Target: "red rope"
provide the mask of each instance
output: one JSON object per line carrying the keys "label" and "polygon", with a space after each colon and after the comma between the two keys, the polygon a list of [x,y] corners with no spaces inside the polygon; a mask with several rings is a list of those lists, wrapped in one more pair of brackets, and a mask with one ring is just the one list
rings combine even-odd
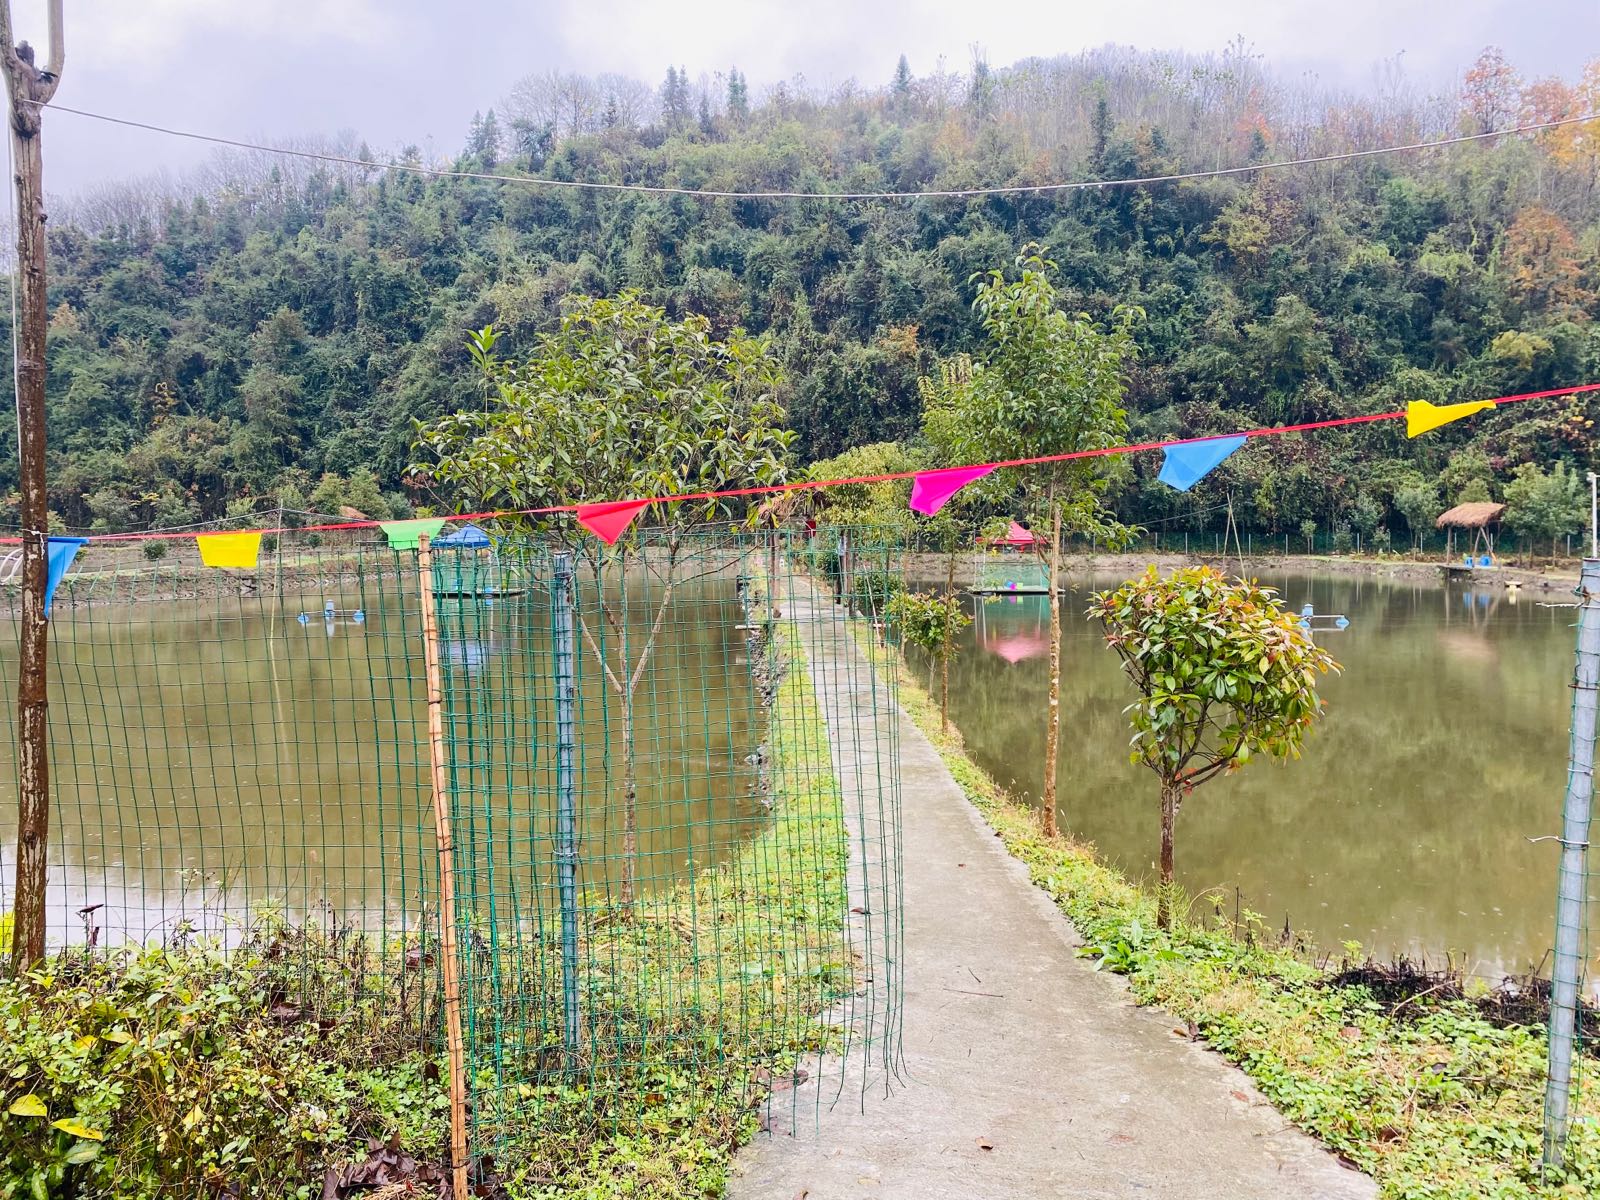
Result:
{"label": "red rope", "polygon": [[[891,482],[910,479],[933,470],[962,469],[947,467],[862,476],[669,495],[650,498],[648,504],[776,494],[841,486]],[[1230,433],[1130,444],[972,465],[994,469],[1014,468],[1097,457],[1136,453],[1240,436]],[[1244,431],[1241,435],[1251,439],[1404,418],[1408,413],[1401,410]],[[600,504],[614,504],[620,501],[599,501],[590,503],[511,510],[490,510],[443,517],[449,523],[506,517],[574,512]],[[293,532],[319,532],[377,528],[392,521],[362,520],[291,527],[210,531],[206,532],[278,534]],[[1496,406],[1600,390],[1600,382],[1505,396],[1488,401]],[[206,535],[189,532],[149,532],[89,535],[90,542],[138,541],[183,539]],[[0,538],[0,543],[20,543],[20,538]]]}

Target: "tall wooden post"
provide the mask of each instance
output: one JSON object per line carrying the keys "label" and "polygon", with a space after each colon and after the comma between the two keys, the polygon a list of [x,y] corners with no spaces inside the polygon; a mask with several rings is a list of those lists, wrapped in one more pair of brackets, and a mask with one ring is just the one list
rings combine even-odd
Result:
{"label": "tall wooden post", "polygon": [[14,891],[13,969],[20,974],[44,956],[45,938],[49,796],[46,717],[46,662],[48,629],[45,616],[48,513],[45,473],[45,359],[47,326],[45,216],[43,204],[41,129],[42,106],[53,97],[64,66],[63,0],[49,0],[49,58],[43,71],[36,67],[31,46],[14,42],[9,0],[0,0],[0,65],[8,89],[17,204],[17,260],[12,286],[17,289],[16,378],[22,554],[22,579],[18,703],[18,843]]}
{"label": "tall wooden post", "polygon": [[425,533],[419,537],[418,561],[427,703],[427,719],[439,882],[439,913],[447,1045],[450,1069],[450,1156],[453,1200],[468,1199],[468,1137],[466,1114],[465,1054],[461,1015],[452,833],[444,751],[442,677],[430,538]]}

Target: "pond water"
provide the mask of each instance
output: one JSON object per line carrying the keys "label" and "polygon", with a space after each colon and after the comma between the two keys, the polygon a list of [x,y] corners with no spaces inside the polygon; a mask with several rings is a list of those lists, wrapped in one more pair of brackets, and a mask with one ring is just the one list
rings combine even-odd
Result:
{"label": "pond water", "polygon": [[[1453,955],[1469,969],[1492,975],[1538,965],[1553,940],[1556,845],[1527,839],[1558,833],[1566,773],[1575,609],[1541,605],[1571,599],[1565,589],[1509,596],[1502,586],[1448,587],[1352,577],[1264,576],[1292,608],[1348,616],[1349,628],[1316,635],[1345,668],[1324,684],[1327,712],[1298,762],[1262,762],[1198,788],[1179,815],[1176,875],[1190,894],[1220,888],[1230,915],[1236,901],[1280,928],[1286,921],[1333,951],[1350,939],[1379,954]],[[1118,584],[1119,578],[1078,578],[1063,601],[1065,632],[1059,810],[1061,823],[1134,875],[1154,877],[1159,834],[1156,777],[1127,759],[1128,729],[1122,710],[1133,696],[1116,657],[1083,615],[1089,590]],[[1040,595],[981,602],[951,670],[951,714],[978,763],[1016,792],[1037,798],[1042,780],[1049,602]]]}
{"label": "pond water", "polygon": [[[51,707],[53,800],[49,906],[52,937],[76,938],[95,925],[102,941],[160,936],[181,921],[224,935],[263,902],[372,929],[409,926],[432,900],[436,868],[417,601],[401,587],[371,584],[267,600],[252,597],[59,609],[52,622]],[[639,880],[646,889],[728,856],[764,819],[755,759],[765,719],[743,655],[740,609],[732,579],[683,584],[637,693]],[[463,895],[473,904],[480,875],[495,887],[552,885],[554,783],[549,601],[535,593],[494,604],[440,600],[441,648],[449,694],[446,711]],[[577,744],[582,885],[614,883],[622,824],[608,766],[621,762],[617,705],[580,642]],[[15,861],[15,772],[0,775],[0,911],[7,908]],[[6,712],[0,746],[12,750],[16,648],[14,624],[0,632],[0,693]]]}

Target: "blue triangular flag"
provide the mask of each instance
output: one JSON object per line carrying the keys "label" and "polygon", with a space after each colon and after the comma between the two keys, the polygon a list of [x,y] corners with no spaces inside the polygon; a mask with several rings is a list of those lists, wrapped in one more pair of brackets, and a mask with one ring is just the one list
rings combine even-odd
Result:
{"label": "blue triangular flag", "polygon": [[1169,446],[1164,449],[1164,463],[1158,479],[1180,491],[1187,491],[1247,441],[1245,435],[1234,435]]}
{"label": "blue triangular flag", "polygon": [[89,539],[73,537],[48,537],[47,542],[47,571],[44,612],[47,618],[50,614],[53,598],[58,586],[74,560],[80,547],[86,544]]}

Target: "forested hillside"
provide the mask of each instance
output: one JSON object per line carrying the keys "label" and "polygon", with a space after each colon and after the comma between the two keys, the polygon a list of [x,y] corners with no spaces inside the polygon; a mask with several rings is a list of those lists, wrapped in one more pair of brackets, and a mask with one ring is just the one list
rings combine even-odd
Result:
{"label": "forested hillside", "polygon": [[[466,330],[495,322],[515,349],[554,321],[563,295],[636,289],[669,309],[768,334],[787,368],[786,400],[804,459],[917,433],[918,380],[941,355],[977,345],[970,276],[1009,263],[1025,241],[1044,243],[1074,304],[1101,316],[1120,303],[1145,309],[1129,403],[1135,438],[1221,431],[1600,380],[1600,129],[1587,125],[1436,150],[1176,183],[1056,193],[898,200],[731,200],[564,189],[514,182],[529,176],[734,190],[919,190],[1145,177],[1402,143],[1600,110],[1600,61],[1579,82],[1527,81],[1488,51],[1456,95],[1420,100],[1394,77],[1365,97],[1327,96],[1277,82],[1264,65],[1236,50],[1211,60],[1115,51],[918,78],[904,62],[884,86],[813,95],[796,83],[756,92],[738,71],[694,81],[673,69],[662,86],[555,75],[524,80],[472,127],[455,167],[506,179],[430,179],[384,167],[327,167],[296,159],[234,158],[189,187],[127,186],[56,206],[52,228],[50,375],[51,502],[66,527],[107,530],[177,525],[250,509],[360,507],[376,516],[442,501],[407,482],[413,419],[483,402],[462,344]],[[1409,445],[1392,425],[1277,440],[1235,456],[1190,497],[1154,484],[1159,455],[1134,463],[1114,485],[1123,517],[1151,521],[1205,506],[1230,487],[1248,529],[1408,529],[1441,503],[1502,488],[1520,464],[1596,466],[1595,402],[1561,402],[1485,415]],[[14,489],[14,433],[7,429],[1,486]]]}

